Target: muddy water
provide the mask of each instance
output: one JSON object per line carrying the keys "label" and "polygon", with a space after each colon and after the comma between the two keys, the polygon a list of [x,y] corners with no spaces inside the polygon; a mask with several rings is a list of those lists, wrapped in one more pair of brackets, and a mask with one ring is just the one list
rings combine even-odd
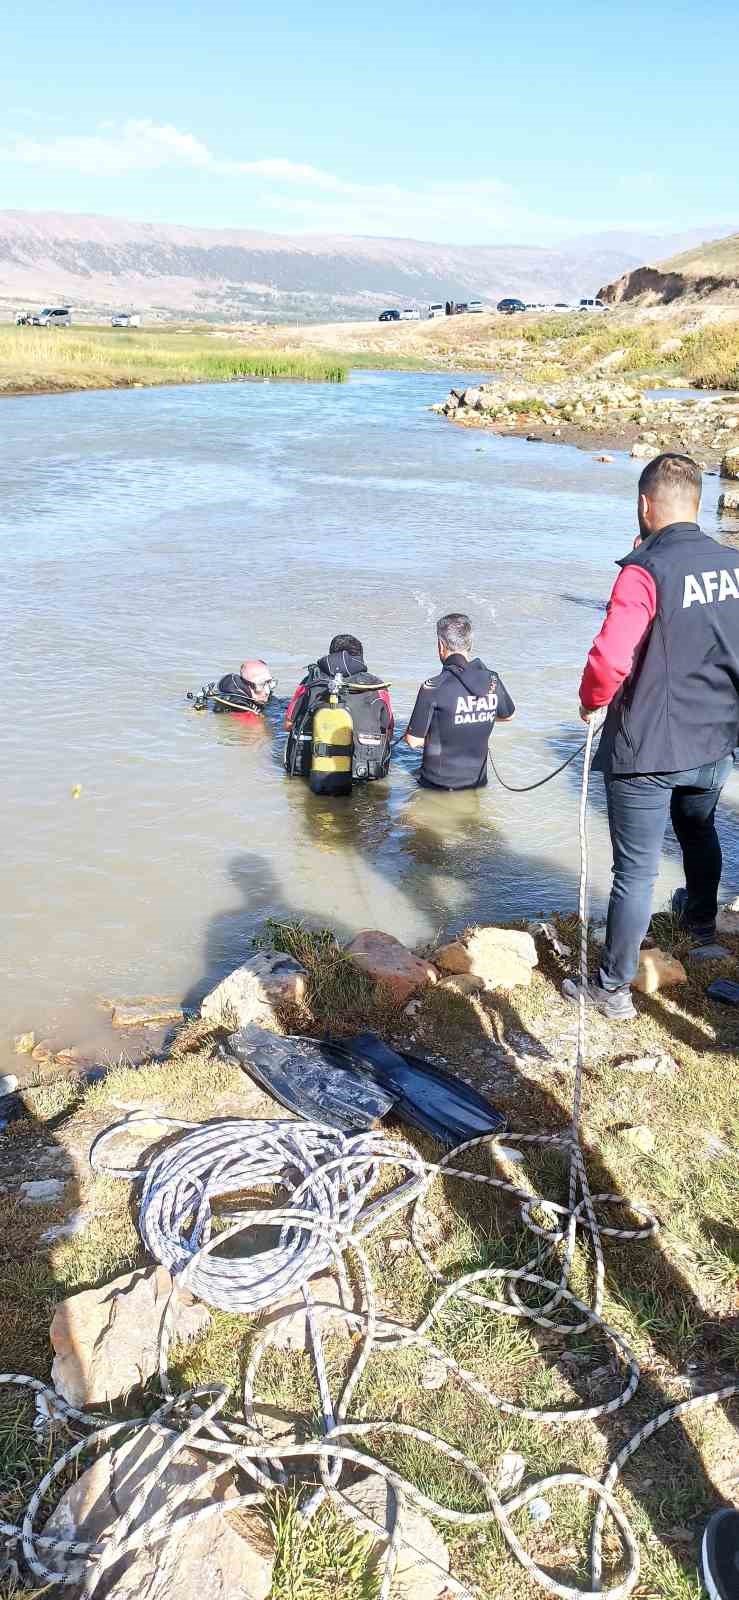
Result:
{"label": "muddy water", "polygon": [[[476,622],[480,653],[500,671],[519,705],[518,720],[495,734],[495,755],[508,781],[524,783],[556,765],[581,737],[576,712],[578,674],[613,576],[613,559],[631,545],[637,464],[623,457],[606,467],[576,449],[457,430],[427,410],[449,388],[449,376],[365,373],[343,387],[252,385],[3,400],[0,412],[4,769],[0,805],[5,870],[2,1038],[31,1026],[56,1044],[113,1045],[98,997],[157,993],[192,998],[245,954],[253,930],[270,914],[330,923],[345,935],[371,925],[415,941],[466,922],[571,907],[576,903],[576,768],[531,797],[514,797],[495,786],[480,794],[440,797],[417,790],[410,752],[395,764],[390,781],[329,804],[282,775],[280,736],[189,710],[184,693],[258,652],[268,656],[283,695],[339,628],[361,635],[370,667],[389,677],[401,725],[420,679],[435,669],[433,618],[443,609],[467,608]],[[728,884],[739,889],[739,782],[733,778],[722,813]],[[609,861],[599,779],[592,814],[595,907],[605,902]],[[674,849],[666,855],[659,898],[679,880]],[[708,479],[705,523],[713,532],[718,480]]]}

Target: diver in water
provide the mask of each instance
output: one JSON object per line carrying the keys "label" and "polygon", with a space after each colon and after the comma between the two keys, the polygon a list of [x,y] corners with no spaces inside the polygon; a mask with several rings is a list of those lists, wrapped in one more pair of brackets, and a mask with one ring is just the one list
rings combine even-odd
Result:
{"label": "diver in water", "polygon": [[[389,770],[394,723],[388,684],[367,670],[361,641],[351,634],[338,634],[331,640],[327,654],[309,667],[287,706],[284,718],[288,736],[284,760],[288,775],[310,776],[318,773],[317,761],[340,759],[346,783],[319,792],[349,793],[353,782],[366,782],[385,778]],[[325,730],[314,742],[314,720],[322,708],[338,705],[340,699],[344,707],[343,722],[348,731],[342,760],[337,747],[325,748]]]}
{"label": "diver in water", "polygon": [[260,659],[249,659],[243,662],[238,673],[227,673],[217,683],[212,683],[202,689],[198,696],[188,695],[193,701],[195,709],[204,710],[210,703],[215,712],[238,716],[241,720],[258,724],[263,720],[276,685],[266,662]]}

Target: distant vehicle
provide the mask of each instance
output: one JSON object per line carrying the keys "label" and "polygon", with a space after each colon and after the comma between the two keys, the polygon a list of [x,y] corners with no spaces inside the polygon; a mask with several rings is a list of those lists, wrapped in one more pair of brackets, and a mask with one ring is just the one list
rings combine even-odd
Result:
{"label": "distant vehicle", "polygon": [[402,310],[401,315],[401,320],[420,320],[421,315],[419,309],[407,307]]}
{"label": "distant vehicle", "polygon": [[607,310],[606,303],[597,298],[585,298],[580,300],[579,305],[579,309]]}
{"label": "distant vehicle", "polygon": [[467,309],[469,313],[483,313],[483,303],[479,300],[472,300],[468,302]]}
{"label": "distant vehicle", "polygon": [[428,316],[432,319],[437,317],[441,317],[445,315],[445,305],[442,303],[434,303],[429,305],[428,312]]}
{"label": "distant vehicle", "polygon": [[115,314],[111,319],[111,326],[114,328],[137,328],[141,326],[141,318],[140,314],[128,313]]}
{"label": "distant vehicle", "polygon": [[554,308],[555,309],[559,309],[570,310],[571,308],[569,304],[565,302],[556,302]]}
{"label": "distant vehicle", "polygon": [[19,312],[16,314],[15,321],[15,326],[31,326],[33,319],[32,313],[29,311],[24,312]]}
{"label": "distant vehicle", "polygon": [[526,307],[523,301],[515,297],[506,297],[497,304],[497,311],[502,314],[510,315],[525,311]]}
{"label": "distant vehicle", "polygon": [[39,315],[34,315],[32,321],[34,326],[45,327],[71,327],[72,319],[70,307],[57,307],[55,308],[45,308]]}
{"label": "distant vehicle", "polygon": [[399,309],[387,309],[380,314],[379,319],[380,322],[393,322],[401,320],[401,315]]}

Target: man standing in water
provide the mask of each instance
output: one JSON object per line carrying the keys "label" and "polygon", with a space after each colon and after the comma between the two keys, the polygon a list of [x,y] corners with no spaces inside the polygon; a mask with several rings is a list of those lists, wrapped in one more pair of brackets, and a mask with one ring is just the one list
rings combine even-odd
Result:
{"label": "man standing in water", "polygon": [[[605,944],[598,975],[586,985],[586,998],[605,1016],[618,1021],[635,1016],[630,987],[637,972],[640,947],[648,928],[668,814],[682,851],[686,885],[673,895],[673,908],[696,943],[710,944],[714,938],[722,858],[714,814],[739,738],[739,570],[736,553],[703,534],[697,522],[703,481],[697,464],[684,454],[664,453],[645,466],[638,483],[639,537],[632,552],[622,559],[605,621],[589,653],[580,688],[580,715],[586,722],[605,705],[609,709],[593,769],[604,773],[614,865]],[[579,998],[579,984],[567,980],[564,991],[569,999]]]}
{"label": "man standing in water", "polygon": [[437,621],[437,648],[442,667],[441,674],[422,683],[404,738],[411,749],[424,749],[418,783],[427,788],[450,791],[481,787],[487,783],[488,745],[496,720],[507,721],[514,716],[515,705],[499,677],[478,658],[472,658],[474,639],[470,618],[463,613],[449,613]]}

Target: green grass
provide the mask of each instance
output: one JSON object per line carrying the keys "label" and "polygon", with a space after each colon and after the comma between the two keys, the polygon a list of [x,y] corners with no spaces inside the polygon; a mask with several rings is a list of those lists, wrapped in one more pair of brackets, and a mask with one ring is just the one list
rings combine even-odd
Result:
{"label": "green grass", "polygon": [[17,392],[52,389],[133,386],[204,382],[226,382],[242,379],[285,379],[341,383],[346,379],[346,364],[335,357],[305,352],[256,351],[236,338],[222,339],[210,333],[138,332],[94,330],[90,331],[0,328],[0,388]]}

